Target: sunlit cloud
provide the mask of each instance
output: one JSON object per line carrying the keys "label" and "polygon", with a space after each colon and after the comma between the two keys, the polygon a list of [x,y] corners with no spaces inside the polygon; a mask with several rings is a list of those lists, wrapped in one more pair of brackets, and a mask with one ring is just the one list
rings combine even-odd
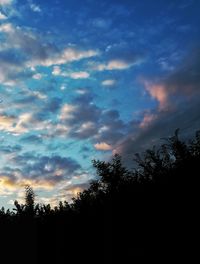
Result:
{"label": "sunlit cloud", "polygon": [[112,150],[112,146],[106,143],[107,142],[102,142],[100,143],[96,143],[94,146],[96,150],[107,151]]}
{"label": "sunlit cloud", "polygon": [[30,62],[30,65],[34,66],[35,65],[40,65],[50,67],[48,66],[57,65],[61,65],[75,61],[82,60],[80,59],[90,58],[98,55],[99,54],[98,51],[92,50],[80,50],[73,48],[65,48],[62,52],[57,54],[53,54],[53,56],[50,56],[44,59],[38,60],[37,60]]}
{"label": "sunlit cloud", "polygon": [[13,33],[14,31],[14,29],[11,23],[4,23],[6,24],[1,24],[0,27],[0,32],[9,33]]}
{"label": "sunlit cloud", "polygon": [[167,90],[165,86],[161,84],[152,84],[148,82],[145,82],[145,87],[148,92],[149,92],[150,96],[158,101],[159,105],[159,109],[162,110],[166,109],[168,106],[168,95]]}
{"label": "sunlit cloud", "polygon": [[60,67],[61,66],[54,66],[53,68],[52,75],[57,76],[68,77],[74,79],[86,79],[90,77],[90,74],[89,73],[85,71],[69,72],[70,73],[62,71]]}
{"label": "sunlit cloud", "polygon": [[53,75],[57,76],[62,75],[61,69],[60,66],[54,66],[53,68],[52,75]]}
{"label": "sunlit cloud", "polygon": [[[89,73],[84,71],[73,72],[69,73],[62,72],[59,66],[73,62],[94,57],[99,55],[99,51],[91,49],[82,49],[78,47],[67,47],[60,49],[54,45],[50,43],[44,41],[42,36],[27,28],[17,27],[10,23],[5,23],[0,25],[0,31],[4,36],[4,41],[1,43],[0,48],[2,54],[0,54],[0,59],[1,63],[0,68],[0,82],[5,85],[13,86],[17,84],[21,79],[30,77],[30,74],[25,72],[25,70],[31,70],[38,66],[42,66],[47,67],[54,66],[52,73],[54,75],[60,75],[64,77],[68,76],[69,77],[74,79],[87,78],[89,77]],[[40,75],[33,74],[34,78]],[[13,55],[17,53],[17,56]]]}
{"label": "sunlit cloud", "polygon": [[60,117],[61,120],[67,120],[73,118],[73,114],[77,108],[76,106],[68,104],[66,104],[62,107]]}
{"label": "sunlit cloud", "polygon": [[134,65],[132,64],[122,60],[113,60],[109,61],[107,64],[100,64],[94,67],[94,69],[98,71],[113,70],[122,70],[130,68],[130,67]]}
{"label": "sunlit cloud", "polygon": [[132,67],[133,66],[138,65],[142,63],[143,59],[136,57],[137,58],[123,59],[113,59],[109,61],[106,63],[94,64],[92,67],[93,70],[99,71],[103,71],[122,70],[128,69]]}
{"label": "sunlit cloud", "polygon": [[152,113],[146,113],[143,118],[139,125],[140,128],[147,128],[156,118],[158,116]]}
{"label": "sunlit cloud", "polygon": [[19,188],[23,188],[27,185],[29,185],[33,187],[35,190],[40,189],[51,190],[55,185],[56,184],[52,182],[47,180],[27,179],[15,179],[13,180],[9,178],[11,177],[0,175],[0,185],[1,189],[6,188],[4,189],[11,190],[16,190]]}
{"label": "sunlit cloud", "polygon": [[56,126],[52,126],[52,125],[48,120],[42,121],[35,119],[32,113],[22,113],[22,114],[17,117],[18,116],[10,116],[0,115],[0,131],[2,131],[10,133],[16,136],[29,132],[31,129],[36,131],[45,129],[55,131]]}
{"label": "sunlit cloud", "polygon": [[116,80],[110,79],[109,79],[102,81],[101,85],[102,84],[104,86],[112,86],[116,84]]}
{"label": "sunlit cloud", "polygon": [[68,75],[70,78],[75,79],[86,79],[91,75],[87,72],[83,71],[79,72],[73,72]]}
{"label": "sunlit cloud", "polygon": [[33,79],[39,80],[44,76],[42,74],[38,73],[37,73],[33,75]]}

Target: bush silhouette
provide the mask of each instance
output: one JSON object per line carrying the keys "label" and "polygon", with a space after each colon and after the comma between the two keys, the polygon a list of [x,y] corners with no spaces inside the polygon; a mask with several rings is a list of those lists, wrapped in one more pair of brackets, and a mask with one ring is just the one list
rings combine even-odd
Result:
{"label": "bush silhouette", "polygon": [[[125,167],[120,156],[116,154],[110,162],[94,160],[92,162],[97,174],[95,180],[91,181],[89,188],[81,192],[73,198],[71,203],[61,202],[54,209],[49,205],[43,205],[35,204],[35,193],[29,185],[25,187],[25,204],[20,204],[15,200],[15,211],[10,211],[3,208],[0,211],[0,224],[5,226],[5,233],[7,237],[22,236],[24,240],[30,243],[27,252],[37,252],[37,260],[49,261],[53,259],[55,263],[63,263],[76,256],[76,261],[111,263],[121,258],[125,264],[130,258],[132,264],[138,257],[143,258],[160,257],[165,259],[179,257],[185,258],[186,254],[191,251],[194,256],[195,246],[192,236],[195,232],[195,214],[198,210],[198,186],[197,181],[199,172],[200,156],[200,131],[196,132],[195,138],[189,142],[184,142],[179,139],[179,130],[175,130],[175,135],[165,140],[165,143],[158,148],[154,147],[141,154],[136,154],[133,161],[137,163],[137,168],[131,169]],[[43,254],[48,251],[54,255]],[[23,243],[25,248],[28,243]]]}

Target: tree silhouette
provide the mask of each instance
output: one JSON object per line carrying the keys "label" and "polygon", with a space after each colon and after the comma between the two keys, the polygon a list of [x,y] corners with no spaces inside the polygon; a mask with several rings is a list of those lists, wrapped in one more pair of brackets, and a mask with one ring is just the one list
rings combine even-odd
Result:
{"label": "tree silhouette", "polygon": [[29,216],[33,216],[35,213],[34,207],[35,205],[35,194],[32,187],[28,185],[26,185],[25,188],[25,211]]}
{"label": "tree silhouette", "polygon": [[[38,251],[41,259],[45,262],[52,260],[52,255],[43,252],[52,252],[55,256],[54,263],[65,263],[71,257],[76,256],[77,262],[94,262],[97,258],[102,263],[114,263],[122,257],[124,263],[135,262],[137,257],[147,257],[150,262],[151,256],[164,258],[174,259],[174,255],[183,257],[188,252],[192,252],[191,248],[195,248],[194,241],[191,235],[195,233],[195,219],[194,215],[198,213],[198,181],[200,158],[200,134],[198,130],[194,139],[188,142],[181,141],[179,137],[179,130],[176,130],[174,136],[165,139],[165,143],[159,147],[153,147],[140,154],[136,154],[134,158],[135,169],[126,168],[123,164],[120,156],[116,155],[108,162],[96,160],[92,161],[97,175],[90,183],[89,187],[73,198],[71,203],[65,201],[52,208],[50,204],[45,205],[35,204],[35,194],[31,186],[25,186],[25,204],[14,203],[15,207],[14,211],[0,209],[0,222],[2,229],[6,231],[6,237],[23,237],[23,246],[30,252]],[[34,242],[35,233],[38,237],[38,243]],[[68,250],[66,255],[66,247]]]}

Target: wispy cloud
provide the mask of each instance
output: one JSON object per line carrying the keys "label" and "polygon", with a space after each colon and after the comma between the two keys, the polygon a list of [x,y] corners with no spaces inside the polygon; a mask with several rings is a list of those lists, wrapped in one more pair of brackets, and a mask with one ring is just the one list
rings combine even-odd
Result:
{"label": "wispy cloud", "polygon": [[94,70],[101,71],[110,70],[108,71],[117,70],[124,70],[129,68],[140,63],[139,61],[130,62],[125,60],[118,59],[112,60],[111,60],[108,62],[104,64],[105,63],[99,64],[93,67]]}

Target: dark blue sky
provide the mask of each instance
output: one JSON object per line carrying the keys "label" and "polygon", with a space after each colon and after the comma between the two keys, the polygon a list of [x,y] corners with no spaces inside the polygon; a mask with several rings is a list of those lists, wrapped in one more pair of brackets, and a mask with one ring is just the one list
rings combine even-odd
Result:
{"label": "dark blue sky", "polygon": [[199,82],[200,78],[200,39],[199,20],[200,4],[199,0],[155,1],[146,0],[140,1],[97,1],[91,0],[55,1],[0,0],[0,150],[1,154],[0,169],[0,204],[9,207],[15,198],[19,200],[23,198],[23,185],[28,184],[32,185],[38,195],[38,201],[54,204],[59,200],[69,199],[86,186],[93,174],[91,166],[91,159],[108,159],[114,153],[119,152],[128,160],[137,152],[155,144],[159,138],[171,135],[176,128],[180,128],[184,137],[190,137],[200,126]]}

